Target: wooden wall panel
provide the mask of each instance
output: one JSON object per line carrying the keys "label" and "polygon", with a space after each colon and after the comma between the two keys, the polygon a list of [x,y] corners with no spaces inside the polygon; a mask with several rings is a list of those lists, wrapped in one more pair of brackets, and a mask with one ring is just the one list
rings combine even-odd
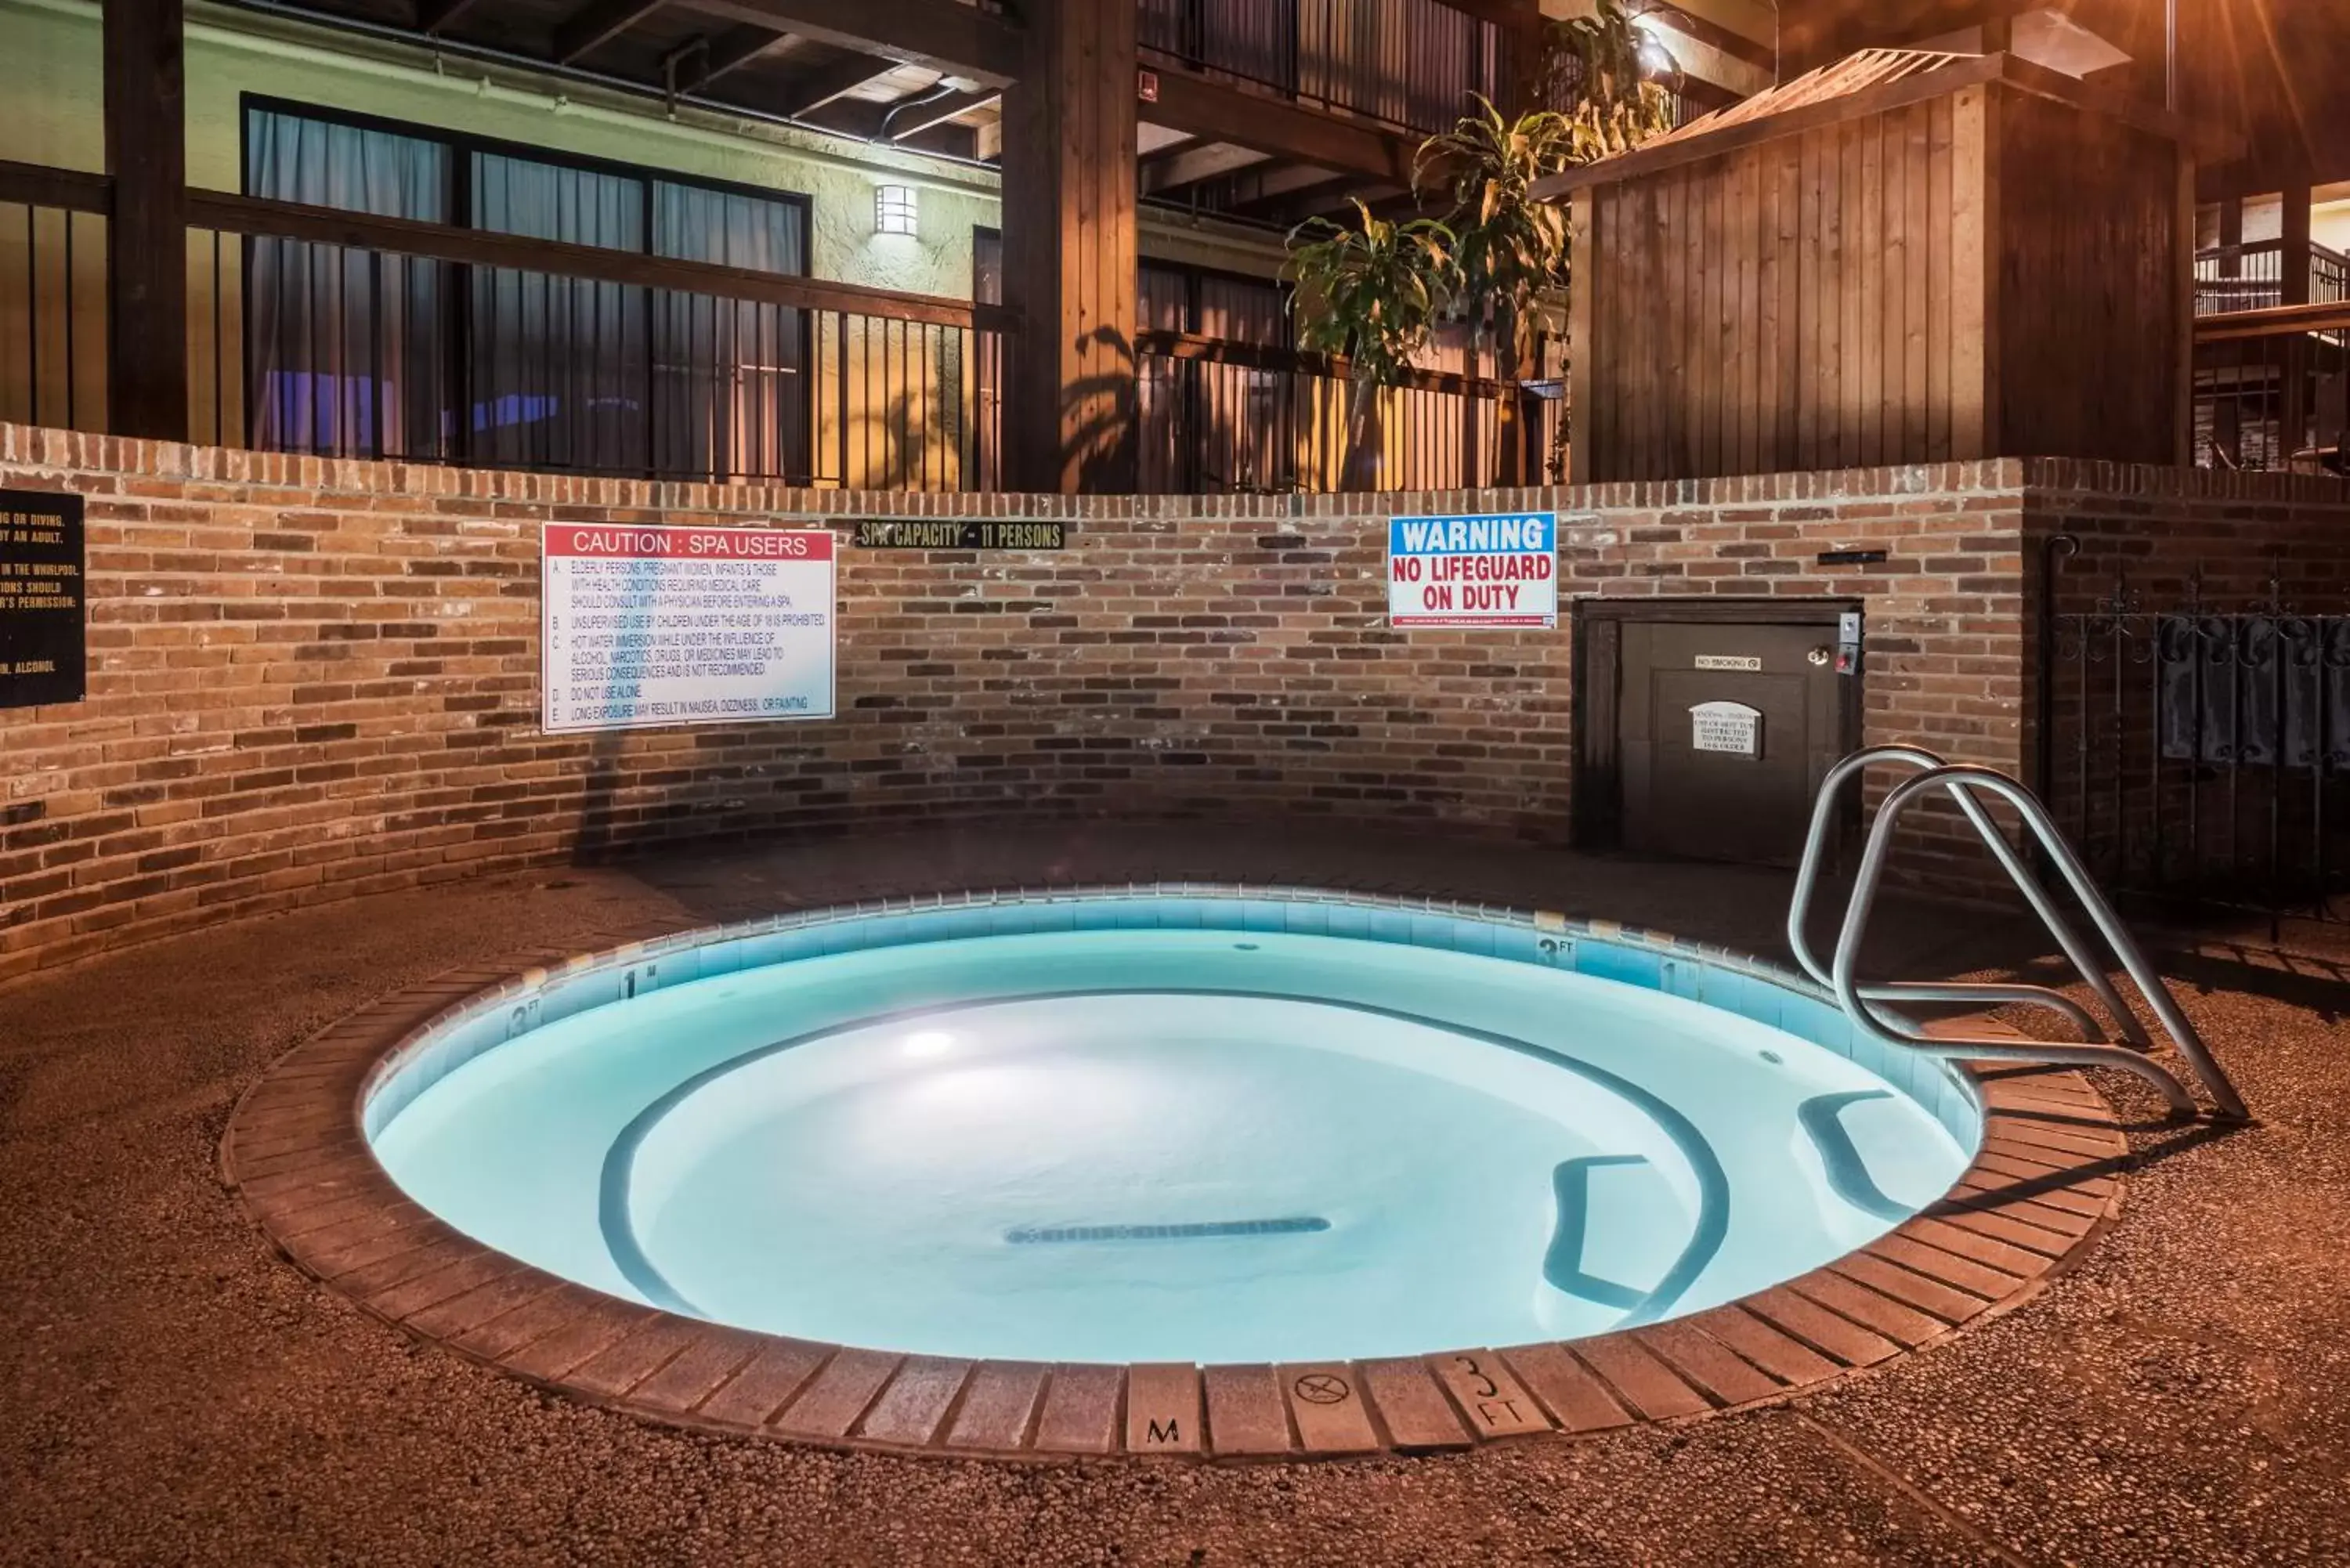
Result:
{"label": "wooden wall panel", "polygon": [[1006,439],[1013,483],[1020,488],[1068,493],[1130,493],[1137,485],[1138,413],[1134,340],[1138,327],[1136,15],[1133,6],[1097,5],[1089,0],[1031,0],[1024,36],[1027,69],[1003,99],[1005,300],[1023,318],[1011,357]]}
{"label": "wooden wall panel", "polygon": [[1997,322],[2002,400],[1996,454],[2166,462],[2176,457],[2177,341],[2187,327],[2173,272],[2178,219],[2176,153],[2170,144],[2138,130],[2071,106],[2015,93],[2000,106],[2002,250]]}
{"label": "wooden wall panel", "polygon": [[1689,478],[2024,455],[2172,462],[2176,443],[2178,154],[2166,141],[2095,113],[1998,84],[1974,83],[1941,96],[1739,147],[1714,158],[1587,190],[1590,234],[1577,261],[1577,441],[1572,472],[1582,482]]}

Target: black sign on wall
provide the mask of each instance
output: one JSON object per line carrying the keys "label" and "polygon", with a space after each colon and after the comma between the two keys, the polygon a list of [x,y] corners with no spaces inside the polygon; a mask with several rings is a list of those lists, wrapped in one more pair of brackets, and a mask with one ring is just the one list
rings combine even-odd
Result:
{"label": "black sign on wall", "polygon": [[0,709],[81,701],[87,693],[84,504],[80,495],[0,489]]}
{"label": "black sign on wall", "polygon": [[1061,550],[1066,546],[1066,526],[1062,521],[1015,520],[875,519],[858,522],[853,540],[862,549],[889,549],[983,551]]}

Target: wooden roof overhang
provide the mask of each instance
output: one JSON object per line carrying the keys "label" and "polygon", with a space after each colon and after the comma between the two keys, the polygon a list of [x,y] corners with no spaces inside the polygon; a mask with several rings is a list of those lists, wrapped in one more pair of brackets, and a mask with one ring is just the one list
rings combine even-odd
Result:
{"label": "wooden roof overhang", "polygon": [[1635,180],[1783,137],[1874,116],[1983,84],[1992,83],[2101,113],[2188,148],[2199,161],[2234,156],[2239,144],[2148,103],[2099,88],[2008,54],[1962,55],[1922,51],[1871,49],[1807,74],[1783,86],[1697,119],[1632,151],[1563,171],[1535,186],[1536,195],[1555,202],[1578,191]]}

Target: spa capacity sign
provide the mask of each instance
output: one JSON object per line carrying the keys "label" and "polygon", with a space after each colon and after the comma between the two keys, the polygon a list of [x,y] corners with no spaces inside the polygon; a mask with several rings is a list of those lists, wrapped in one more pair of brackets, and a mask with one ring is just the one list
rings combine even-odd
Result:
{"label": "spa capacity sign", "polygon": [[835,708],[835,537],[830,532],[551,524],[546,530],[543,563],[543,723],[548,732],[623,730],[696,723],[830,718]]}
{"label": "spa capacity sign", "polygon": [[1469,516],[1401,517],[1391,520],[1388,547],[1389,623],[1396,628],[1555,628],[1557,620],[1557,517],[1549,512]]}

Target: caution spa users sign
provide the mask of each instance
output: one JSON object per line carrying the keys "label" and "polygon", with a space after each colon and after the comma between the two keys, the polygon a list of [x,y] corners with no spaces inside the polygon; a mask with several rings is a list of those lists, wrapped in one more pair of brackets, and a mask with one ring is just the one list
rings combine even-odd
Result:
{"label": "caution spa users sign", "polygon": [[1391,521],[1388,545],[1389,623],[1396,628],[1555,628],[1557,620],[1557,518],[1552,512],[1459,516],[1398,517]]}
{"label": "caution spa users sign", "polygon": [[823,719],[835,713],[835,536],[829,531],[555,524],[546,527],[543,560],[543,725],[549,733],[624,730],[688,724]]}

